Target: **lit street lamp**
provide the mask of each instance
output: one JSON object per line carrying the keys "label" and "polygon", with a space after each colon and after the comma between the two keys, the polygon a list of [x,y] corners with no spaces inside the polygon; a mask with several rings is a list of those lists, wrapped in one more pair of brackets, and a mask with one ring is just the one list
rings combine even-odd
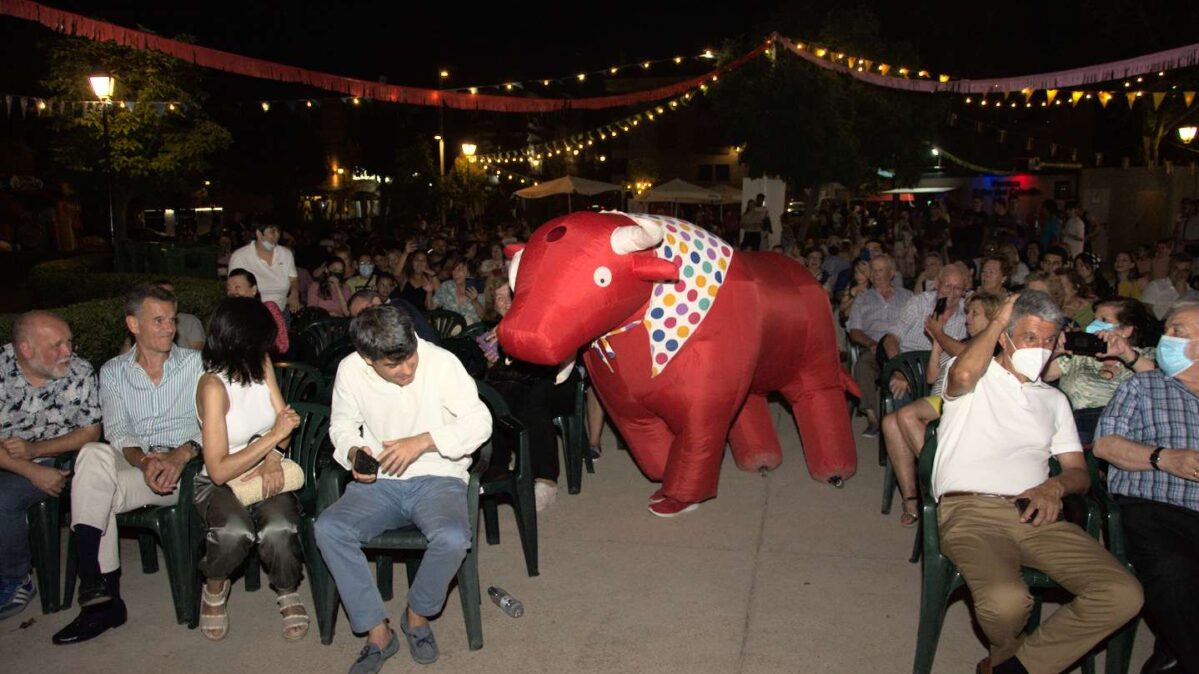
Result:
{"label": "lit street lamp", "polygon": [[1182,126],[1177,129],[1178,136],[1183,143],[1189,145],[1194,140],[1199,129],[1195,126]]}
{"label": "lit street lamp", "polygon": [[102,103],[102,124],[105,160],[105,170],[109,217],[110,237],[115,252],[116,243],[115,234],[115,223],[112,194],[112,161],[109,128],[109,114],[115,89],[115,78],[106,74],[98,74],[89,77],[89,83],[98,100]]}
{"label": "lit street lamp", "polygon": [[467,157],[472,162],[474,162],[474,157],[476,153],[477,147],[474,143],[466,142],[461,145],[462,154]]}

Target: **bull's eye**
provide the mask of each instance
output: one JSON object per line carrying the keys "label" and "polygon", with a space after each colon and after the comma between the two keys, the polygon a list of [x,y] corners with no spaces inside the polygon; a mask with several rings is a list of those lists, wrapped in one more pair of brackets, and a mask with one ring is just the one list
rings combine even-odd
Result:
{"label": "bull's eye", "polygon": [[594,271],[593,279],[596,285],[602,288],[610,285],[612,281],[612,274],[610,269],[604,266],[600,266]]}
{"label": "bull's eye", "polygon": [[548,242],[554,242],[562,238],[566,232],[566,226],[558,226],[547,232],[545,240]]}

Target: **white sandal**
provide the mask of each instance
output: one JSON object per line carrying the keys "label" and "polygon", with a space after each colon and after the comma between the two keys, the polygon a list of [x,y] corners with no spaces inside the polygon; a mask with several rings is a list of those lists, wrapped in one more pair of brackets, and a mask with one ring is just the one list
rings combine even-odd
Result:
{"label": "white sandal", "polygon": [[[304,639],[308,632],[310,619],[298,593],[293,591],[289,593],[277,595],[276,602],[283,619],[283,637],[289,641],[298,641]],[[289,614],[285,611],[297,607],[303,609],[302,613]]]}
{"label": "white sandal", "polygon": [[227,601],[231,588],[231,580],[225,579],[221,592],[214,594],[209,592],[205,583],[202,588],[202,601],[205,606],[225,608],[224,612],[219,614],[205,614],[201,612],[199,619],[199,628],[204,636],[212,641],[219,641],[225,638],[229,631],[229,619],[227,609]]}

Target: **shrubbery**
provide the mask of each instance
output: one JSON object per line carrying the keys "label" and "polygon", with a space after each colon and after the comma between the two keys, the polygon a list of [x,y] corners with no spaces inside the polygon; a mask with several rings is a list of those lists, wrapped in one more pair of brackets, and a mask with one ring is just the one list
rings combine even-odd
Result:
{"label": "shrubbery", "polygon": [[[172,281],[179,299],[179,311],[193,314],[205,322],[224,295],[223,287],[216,279],[208,280],[189,277],[173,277],[161,274],[107,273],[89,271],[98,267],[89,258],[82,257],[41,263],[31,270],[28,286],[32,294],[30,305],[46,308],[61,316],[71,326],[77,353],[97,367],[117,353],[126,335],[123,306],[125,293],[137,285],[166,278]],[[8,342],[15,314],[0,315],[0,342]]]}

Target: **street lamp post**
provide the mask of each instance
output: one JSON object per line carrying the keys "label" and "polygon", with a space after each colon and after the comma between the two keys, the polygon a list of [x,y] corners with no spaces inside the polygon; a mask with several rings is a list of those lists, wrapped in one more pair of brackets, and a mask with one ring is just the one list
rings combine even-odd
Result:
{"label": "street lamp post", "polygon": [[102,126],[105,160],[105,171],[110,233],[110,237],[114,250],[116,246],[114,208],[112,194],[112,161],[109,128],[109,115],[115,88],[115,78],[106,74],[99,74],[89,77],[89,82],[94,93],[102,105]]}
{"label": "street lamp post", "polygon": [[[444,101],[439,94],[439,128],[438,133],[435,138],[438,140],[439,154],[439,162],[440,174],[443,186],[446,173],[445,166],[445,149],[444,112],[445,108]],[[438,73],[438,92],[443,91],[445,82],[447,81],[450,75],[449,71],[445,69],[440,69]],[[445,204],[441,204],[441,226],[444,231],[446,224],[446,209]]]}
{"label": "street lamp post", "polygon": [[1177,131],[1179,138],[1184,144],[1189,145],[1193,142],[1199,129],[1193,125],[1188,126],[1183,126],[1178,128]]}

